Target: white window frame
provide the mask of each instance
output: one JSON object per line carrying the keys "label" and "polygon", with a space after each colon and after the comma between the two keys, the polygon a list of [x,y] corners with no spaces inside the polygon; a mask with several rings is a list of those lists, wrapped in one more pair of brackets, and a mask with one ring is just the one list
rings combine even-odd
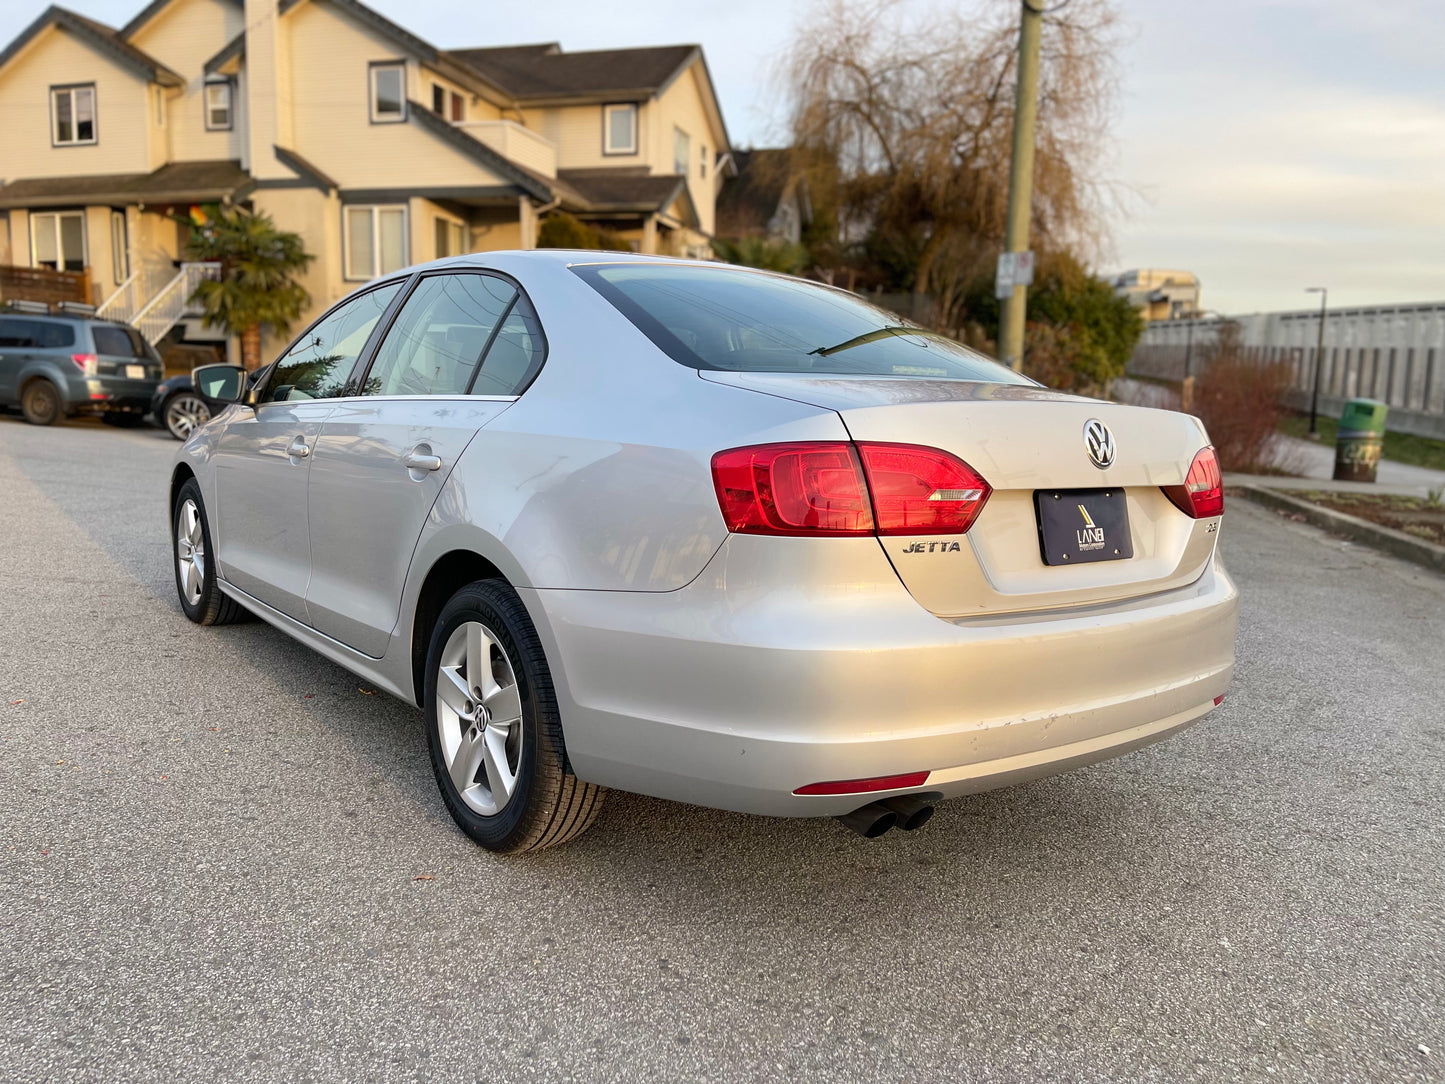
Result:
{"label": "white window frame", "polygon": [[[368,106],[370,122],[374,124],[401,123],[406,121],[408,111],[406,62],[398,60],[371,62],[368,67]],[[379,72],[394,70],[400,72],[400,108],[397,114],[380,114],[377,109],[378,103],[377,80]]]}
{"label": "white window frame", "polygon": [[[90,83],[53,86],[49,87],[51,116],[50,123],[51,145],[55,147],[65,147],[94,145],[98,143],[98,100],[95,83]],[[90,92],[92,135],[89,139],[78,139],[78,114],[75,98],[76,93],[87,90]],[[61,95],[69,97],[72,131],[74,138],[62,141],[58,137],[58,100]]]}
{"label": "white window frame", "polygon": [[[381,246],[379,240],[379,220],[381,212],[399,210],[402,214],[402,233],[403,247],[401,267],[390,270],[399,270],[410,264],[410,229],[408,204],[403,203],[384,204],[347,204],[342,207],[343,275],[345,281],[370,281],[390,272],[381,269]],[[372,254],[372,273],[364,277],[353,275],[351,266],[349,217],[351,213],[369,212],[371,220]]]}
{"label": "white window frame", "polygon": [[[674,172],[684,178],[689,175],[691,159],[691,141],[689,133],[678,126],[674,126]],[[683,152],[679,155],[679,143]]]}
{"label": "white window frame", "polygon": [[[210,78],[203,85],[202,99],[205,130],[210,131],[229,131],[234,129],[235,86],[230,79]],[[225,106],[226,120],[224,124],[213,123],[213,107],[211,101],[211,93],[213,89],[224,89],[226,102]]]}
{"label": "white window frame", "polygon": [[110,236],[112,252],[112,271],[115,284],[119,287],[129,276],[128,227],[125,212],[112,209],[110,217]]}
{"label": "white window frame", "polygon": [[38,252],[35,240],[39,222],[44,219],[53,219],[51,227],[54,235],[57,270],[65,271],[61,226],[61,219],[72,217],[78,219],[81,227],[80,232],[82,246],[81,257],[82,268],[89,267],[88,242],[85,211],[80,210],[34,211],[29,215],[31,250],[31,267],[39,269]]}
{"label": "white window frame", "polygon": [[[603,105],[603,154],[608,156],[619,155],[634,155],[638,153],[639,118],[639,110],[636,103],[616,103]],[[629,147],[614,147],[611,142],[612,132],[612,115],[618,111],[626,111],[632,118],[631,129],[632,139]]]}
{"label": "white window frame", "polygon": [[[445,253],[445,256],[454,256],[466,254],[469,244],[467,224],[461,220],[445,215],[435,215],[435,223],[445,223],[448,230],[448,237],[450,241],[453,237],[453,230],[458,231],[455,236],[459,246],[458,251]],[[435,244],[436,227],[434,223],[433,232],[433,244]],[[436,258],[444,258],[444,253],[435,253]]]}

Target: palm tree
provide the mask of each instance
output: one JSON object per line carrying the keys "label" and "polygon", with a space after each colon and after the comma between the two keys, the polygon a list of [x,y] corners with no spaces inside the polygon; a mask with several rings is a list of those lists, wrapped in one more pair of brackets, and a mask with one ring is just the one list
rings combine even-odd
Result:
{"label": "palm tree", "polygon": [[192,233],[187,246],[190,258],[199,261],[215,261],[221,263],[221,278],[202,282],[192,298],[201,305],[206,326],[219,326],[240,337],[242,361],[246,370],[254,370],[261,361],[261,330],[263,326],[283,335],[310,304],[310,296],[297,279],[315,257],[305,252],[300,235],[277,229],[268,215],[237,208],[209,208],[204,212],[191,212]]}

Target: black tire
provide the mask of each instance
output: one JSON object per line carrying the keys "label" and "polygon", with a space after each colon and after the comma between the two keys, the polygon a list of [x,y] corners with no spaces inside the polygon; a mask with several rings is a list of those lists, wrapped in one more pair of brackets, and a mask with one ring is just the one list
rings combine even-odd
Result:
{"label": "black tire", "polygon": [[103,423],[121,428],[138,428],[144,420],[142,415],[133,413],[111,412],[102,415]]}
{"label": "black tire", "polygon": [[54,424],[64,416],[63,403],[58,389],[49,380],[41,378],[32,381],[23,389],[21,400],[22,412],[25,420],[31,424],[46,426]]}
{"label": "black tire", "polygon": [[[199,485],[194,479],[189,479],[178,491],[173,505],[171,521],[172,562],[179,600],[184,613],[192,622],[202,625],[223,625],[243,619],[249,614],[239,603],[225,595],[218,587],[209,526]],[[188,501],[193,503],[199,518],[199,532],[204,544],[202,570],[198,597],[188,590],[182,575],[182,548],[180,540],[183,513]]]}
{"label": "black tire", "polygon": [[[562,728],[550,671],[538,635],[518,595],[504,580],[492,579],[474,582],[458,591],[444,607],[433,630],[427,658],[424,695],[425,715],[432,765],[444,803],[459,827],[480,845],[491,852],[511,854],[537,850],[570,841],[586,831],[598,817],[606,794],[605,788],[579,780],[567,768]],[[467,622],[478,622],[494,633],[515,675],[521,706],[521,742],[515,790],[505,805],[492,816],[483,816],[465,803],[447,768],[438,719],[438,685],[444,649],[455,632]]]}
{"label": "black tire", "polygon": [[211,415],[209,404],[193,391],[182,390],[172,393],[163,403],[157,414],[157,420],[177,441],[185,441],[196,427],[208,420]]}

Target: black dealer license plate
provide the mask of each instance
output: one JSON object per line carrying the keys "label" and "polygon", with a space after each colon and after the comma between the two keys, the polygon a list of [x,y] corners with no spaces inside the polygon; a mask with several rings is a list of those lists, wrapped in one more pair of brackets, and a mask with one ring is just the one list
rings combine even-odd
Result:
{"label": "black dealer license plate", "polygon": [[1061,565],[1127,559],[1133,556],[1124,489],[1039,490],[1034,492],[1042,557],[1046,565]]}

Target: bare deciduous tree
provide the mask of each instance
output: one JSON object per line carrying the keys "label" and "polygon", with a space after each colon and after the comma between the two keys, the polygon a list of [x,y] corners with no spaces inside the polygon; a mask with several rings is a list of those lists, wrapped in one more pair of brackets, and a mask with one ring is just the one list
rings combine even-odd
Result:
{"label": "bare deciduous tree", "polygon": [[[807,161],[828,161],[838,171],[839,219],[852,240],[865,236],[905,251],[914,293],[933,295],[946,312],[977,277],[989,269],[1003,242],[1016,79],[1017,3],[988,0],[973,14],[950,14],[893,0],[823,0],[799,26],[779,73],[790,93],[793,142]],[[1117,86],[1114,68],[1117,22],[1111,0],[1062,0],[1046,14],[1043,37],[1033,208],[1036,247],[1066,249],[1087,258],[1102,239],[1107,189],[1098,179]]]}

